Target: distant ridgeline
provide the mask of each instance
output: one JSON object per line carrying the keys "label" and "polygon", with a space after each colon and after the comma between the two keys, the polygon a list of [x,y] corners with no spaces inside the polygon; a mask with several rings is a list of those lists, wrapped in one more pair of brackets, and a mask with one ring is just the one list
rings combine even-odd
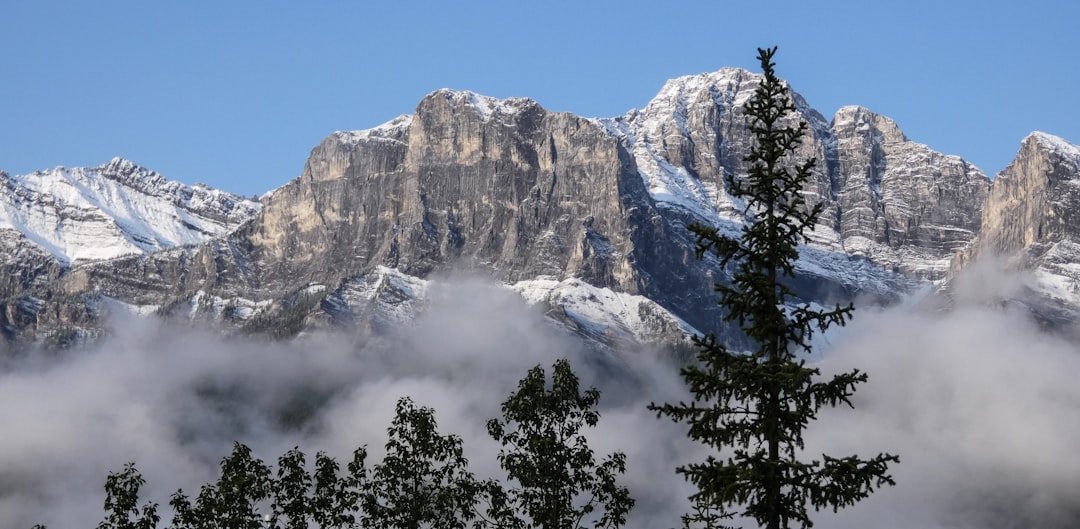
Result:
{"label": "distant ridgeline", "polygon": [[[544,308],[547,315],[597,348],[616,350],[624,343],[680,343],[688,333],[711,331],[724,335],[711,286],[718,279],[715,263],[696,261],[687,225],[695,221],[735,234],[743,224],[742,204],[725,191],[724,174],[744,175],[751,139],[742,107],[760,81],[760,75],[727,67],[716,72],[670,80],[645,107],[615,118],[592,119],[548,111],[530,99],[499,100],[467,92],[440,90],[422,99],[413,113],[368,130],[333,133],[313,149],[301,176],[255,201],[199,185],[188,187],[119,158],[97,168],[54,169],[17,177],[0,172],[0,331],[7,346],[64,347],[100,336],[112,315],[127,313],[208,322],[229,333],[263,333],[282,338],[318,328],[372,333],[423,311],[427,282],[453,269],[490,277]],[[824,212],[798,262],[796,288],[801,301],[889,303],[925,283],[941,287],[981,258],[994,256],[1006,269],[1027,271],[1027,282],[1006,297],[1021,301],[1046,323],[1072,322],[1080,303],[1080,147],[1036,132],[1023,140],[1015,160],[993,180],[966,161],[908,140],[893,121],[861,107],[842,107],[829,122],[795,93],[796,117],[808,123],[808,134],[792,158],[819,160],[804,193],[809,205],[822,204]]]}

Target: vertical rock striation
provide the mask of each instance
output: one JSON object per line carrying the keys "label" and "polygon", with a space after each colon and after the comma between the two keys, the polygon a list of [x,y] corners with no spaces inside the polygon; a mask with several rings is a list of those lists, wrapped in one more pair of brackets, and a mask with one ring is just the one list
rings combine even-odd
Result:
{"label": "vertical rock striation", "polygon": [[991,183],[982,172],[959,157],[942,155],[921,144],[909,141],[892,120],[860,107],[844,107],[835,114],[832,127],[836,140],[836,178],[839,191],[837,198],[839,234],[847,253],[866,256],[876,263],[912,277],[935,280],[944,278],[954,253],[968,244],[979,231],[982,211]]}
{"label": "vertical rock striation", "polygon": [[1036,297],[1050,302],[1046,305],[1033,300],[1037,312],[1052,320],[1074,318],[1080,303],[1080,148],[1052,135],[1036,132],[1024,139],[1014,161],[995,177],[982,217],[982,228],[976,240],[956,256],[952,264],[954,273],[958,273],[976,261],[989,258],[1003,260],[1010,269],[1032,272],[1028,287]]}

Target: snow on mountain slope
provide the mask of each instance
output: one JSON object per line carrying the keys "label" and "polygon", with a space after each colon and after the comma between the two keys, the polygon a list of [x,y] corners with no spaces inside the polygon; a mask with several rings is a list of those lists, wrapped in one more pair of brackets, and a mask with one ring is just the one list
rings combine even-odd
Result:
{"label": "snow on mountain slope", "polygon": [[[689,336],[701,334],[698,330],[655,302],[643,296],[627,294],[589,284],[578,278],[560,279],[541,277],[509,284],[499,284],[499,288],[520,296],[526,304],[540,308],[547,319],[555,325],[607,350],[619,350],[622,346],[636,344],[670,345],[687,341]],[[290,303],[298,306],[313,328],[355,328],[367,332],[406,327],[430,309],[435,292],[445,292],[446,285],[437,280],[419,278],[385,266],[378,266],[369,273],[345,279],[337,288],[331,290],[321,284],[311,284],[291,297]],[[194,296],[171,308],[171,312],[195,320],[201,318],[247,322],[261,317],[265,319],[289,309],[281,301],[225,298],[199,291]],[[137,305],[110,299],[131,314],[150,314],[160,309],[159,305]]]}
{"label": "snow on mountain slope", "polygon": [[[610,134],[623,140],[629,147],[642,177],[658,206],[681,208],[696,216],[699,220],[711,222],[722,219],[735,220],[742,206],[726,193],[719,190],[716,182],[702,179],[685,168],[672,163],[668,155],[668,138],[690,137],[691,133],[687,120],[697,107],[714,105],[713,99],[728,97],[728,104],[739,104],[747,98],[739,96],[739,88],[748,72],[735,69],[724,69],[714,75],[689,76],[668,81],[654,99],[642,110],[633,110],[623,117],[597,119],[598,123],[606,128]],[[706,93],[712,97],[690,100],[689,95]],[[729,90],[717,91],[713,89],[717,84],[726,86]]]}
{"label": "snow on mountain slope", "polygon": [[258,203],[199,184],[190,187],[170,180],[118,157],[106,164],[95,168],[59,168],[18,176],[0,172],[0,229],[13,230],[48,252],[63,264],[68,265],[82,261],[105,259],[133,253],[144,253],[178,245],[193,244],[230,231],[253,216],[260,209]]}
{"label": "snow on mountain slope", "polygon": [[[746,128],[747,119],[741,111],[753,95],[763,76],[738,68],[723,68],[714,72],[671,79],[643,109],[631,111],[619,118],[596,120],[612,134],[622,139],[627,145],[650,192],[660,207],[682,209],[710,225],[725,220],[741,221],[742,201],[731,197],[723,189],[725,175],[742,174],[746,165],[743,159],[752,146],[752,138]],[[816,156],[821,162],[814,175],[819,184],[818,200],[829,200],[829,179],[824,166],[824,149],[831,137],[828,122],[798,95],[792,93],[798,119],[806,121],[809,126],[803,149],[796,153],[797,157]]]}
{"label": "snow on mountain slope", "polygon": [[503,99],[482,95],[471,91],[447,89],[443,88],[434,93],[445,97],[448,103],[452,105],[466,104],[474,108],[481,120],[486,121],[493,119],[499,120],[504,117],[515,115],[528,108],[536,107],[537,103],[531,99],[527,98],[514,97]]}
{"label": "snow on mountain slope", "polygon": [[952,256],[972,240],[979,229],[981,213],[990,187],[990,179],[978,169],[958,156],[941,154],[922,144],[908,140],[894,121],[862,107],[846,106],[835,112],[832,129],[836,139],[835,157],[838,216],[838,227],[846,253],[869,258],[881,266],[899,271],[907,276],[933,280],[942,280],[947,273]]}
{"label": "snow on mountain slope", "polygon": [[369,129],[349,131],[337,131],[332,134],[346,143],[354,145],[360,141],[369,140],[379,140],[393,142],[399,142],[393,137],[407,130],[411,124],[413,117],[411,114],[404,114],[397,117],[387,122],[375,127]]}
{"label": "snow on mountain slope", "polygon": [[561,281],[553,278],[539,278],[515,283],[509,287],[518,293],[531,305],[542,305],[548,307],[548,315],[577,333],[609,346],[624,344],[676,343],[699,333],[694,327],[671,313],[650,299],[594,286],[576,278],[570,278]]}
{"label": "snow on mountain slope", "polygon": [[335,321],[340,324],[353,325],[360,323],[367,327],[383,325],[401,325],[413,320],[426,307],[430,281],[403,274],[399,270],[377,265],[375,270],[368,274],[347,279],[325,299],[322,305],[323,310]]}
{"label": "snow on mountain slope", "polygon": [[[808,266],[847,286],[851,278],[836,274],[835,262],[866,258],[885,272],[875,272],[869,283],[893,282],[890,272],[927,280],[940,280],[946,275],[952,254],[974,239],[990,179],[958,156],[947,156],[907,139],[893,121],[860,107],[843,107],[830,123],[795,91],[790,92],[795,111],[785,118],[788,124],[807,123],[805,134],[791,160],[817,160],[802,193],[808,204],[823,206],[818,224],[808,234],[808,246],[816,256],[831,263]],[[671,79],[645,107],[618,118],[594,120],[621,141],[634,158],[639,173],[659,208],[685,222],[698,222],[736,232],[743,223],[744,202],[725,192],[725,177],[745,175],[749,168],[745,159],[755,141],[748,128],[749,119],[742,110],[760,85],[763,76],[736,68],[724,68],[719,71]],[[1057,141],[1058,151],[1068,151],[1068,145]]]}
{"label": "snow on mountain slope", "polygon": [[[549,318],[571,331],[590,339],[610,346],[621,343],[675,343],[699,332],[693,327],[648,298],[594,286],[576,278],[561,280],[550,278],[537,278],[503,286],[521,296],[528,305],[541,305]],[[322,307],[334,320],[351,325],[362,321],[367,325],[401,325],[413,320],[427,308],[432,282],[405,274],[396,269],[379,266],[369,274],[349,279],[327,297]]]}
{"label": "snow on mountain slope", "polygon": [[[1023,142],[1016,159],[998,175],[1001,189],[995,191],[988,213],[988,223],[995,232],[981,235],[988,243],[984,249],[1010,249],[1014,260],[1026,261],[1025,268],[1033,268],[1028,287],[1053,303],[1061,305],[1071,321],[1080,310],[1080,147],[1058,137],[1043,132],[1032,132]],[[1025,212],[1013,206],[1021,199],[1038,204]]]}

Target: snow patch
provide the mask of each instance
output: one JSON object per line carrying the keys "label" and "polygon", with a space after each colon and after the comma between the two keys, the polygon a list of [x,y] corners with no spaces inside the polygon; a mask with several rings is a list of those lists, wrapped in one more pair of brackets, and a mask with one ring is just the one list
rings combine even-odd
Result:
{"label": "snow patch", "polygon": [[597,287],[576,278],[560,280],[548,276],[515,283],[509,287],[523,297],[527,303],[534,305],[547,305],[553,310],[560,311],[582,331],[603,341],[631,341],[644,344],[663,342],[676,334],[684,338],[699,334],[695,328],[646,297],[613,291],[609,288]]}
{"label": "snow patch", "polygon": [[351,131],[338,131],[332,134],[341,141],[351,145],[355,145],[366,140],[385,141],[403,143],[395,137],[401,135],[408,130],[412,123],[413,115],[409,114],[405,114],[370,129]]}
{"label": "snow patch", "polygon": [[1080,166],[1080,146],[1075,145],[1057,136],[1038,131],[1034,131],[1025,139],[1025,143],[1029,139],[1037,142],[1052,151],[1064,157],[1069,159],[1078,166]]}

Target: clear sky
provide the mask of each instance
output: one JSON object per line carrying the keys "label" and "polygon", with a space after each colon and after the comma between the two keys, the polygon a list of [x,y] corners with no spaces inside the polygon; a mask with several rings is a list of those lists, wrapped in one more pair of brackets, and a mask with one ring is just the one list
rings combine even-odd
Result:
{"label": "clear sky", "polygon": [[1041,130],[1080,144],[1080,2],[1071,0],[981,1],[722,1],[431,1],[187,1],[183,2],[0,0],[0,168],[16,175],[57,166],[97,166],[118,155],[186,183],[201,182],[246,195],[267,192],[300,174],[310,149],[332,131],[370,128],[413,109],[424,95],[442,87],[465,89],[496,97],[529,96],[548,109],[590,116],[616,116],[645,105],[669,78],[735,66],[755,69],[756,47],[779,45],[778,72],[827,118],[843,105],[858,104],[895,119],[909,138],[948,154],[959,154],[992,175],[1005,167],[1028,132]]}

